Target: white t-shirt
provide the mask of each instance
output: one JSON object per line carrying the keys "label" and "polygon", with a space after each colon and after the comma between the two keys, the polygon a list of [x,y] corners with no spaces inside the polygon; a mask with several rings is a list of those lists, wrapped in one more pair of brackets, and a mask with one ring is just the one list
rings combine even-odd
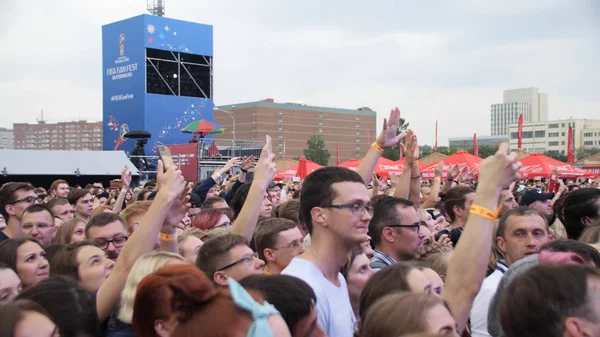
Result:
{"label": "white t-shirt", "polygon": [[488,314],[490,303],[496,292],[499,284],[507,268],[503,263],[497,263],[497,267],[495,271],[487,277],[485,279],[482,284],[481,288],[474,301],[470,314],[471,333],[472,337],[491,337],[487,330],[488,322]]}
{"label": "white t-shirt", "polygon": [[311,286],[316,295],[317,301],[316,306],[318,323],[329,337],[352,337],[355,329],[356,321],[350,301],[346,282],[342,274],[338,274],[341,286],[337,287],[327,280],[321,271],[310,261],[299,258],[294,258],[291,262],[281,273],[301,279]]}

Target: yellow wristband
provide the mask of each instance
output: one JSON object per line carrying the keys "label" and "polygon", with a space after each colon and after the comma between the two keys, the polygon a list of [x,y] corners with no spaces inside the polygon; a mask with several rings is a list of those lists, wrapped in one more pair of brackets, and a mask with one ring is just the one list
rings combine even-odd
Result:
{"label": "yellow wristband", "polygon": [[434,176],[434,181],[437,180],[441,180],[441,177],[437,176],[435,178]]}
{"label": "yellow wristband", "polygon": [[470,209],[470,214],[475,214],[490,220],[495,221],[498,217],[498,213],[487,208],[485,208],[481,206],[476,205],[472,205]]}
{"label": "yellow wristband", "polygon": [[381,154],[384,152],[383,147],[382,149],[379,145],[378,146],[376,142],[373,142],[371,146],[377,151]]}
{"label": "yellow wristband", "polygon": [[159,235],[160,239],[166,241],[173,241],[177,240],[177,238],[176,234],[168,234],[160,232]]}
{"label": "yellow wristband", "polygon": [[413,163],[416,165],[420,164],[419,163],[419,160],[417,160]]}

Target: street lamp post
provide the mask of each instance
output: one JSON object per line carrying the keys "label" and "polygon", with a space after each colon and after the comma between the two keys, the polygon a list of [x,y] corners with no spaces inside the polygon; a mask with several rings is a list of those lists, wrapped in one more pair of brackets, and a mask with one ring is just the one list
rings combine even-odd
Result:
{"label": "street lamp post", "polygon": [[[232,125],[233,125],[232,129],[233,139],[233,156],[235,156],[236,138],[236,123],[234,113],[233,115],[232,111],[224,110],[216,107],[215,106],[214,111],[219,111],[224,113],[230,116],[232,120]],[[235,110],[235,106],[231,106],[233,107],[231,108]]]}

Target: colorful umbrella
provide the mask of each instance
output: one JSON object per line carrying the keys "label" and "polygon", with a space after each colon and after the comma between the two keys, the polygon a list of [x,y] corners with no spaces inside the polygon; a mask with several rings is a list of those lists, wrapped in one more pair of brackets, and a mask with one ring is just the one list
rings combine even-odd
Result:
{"label": "colorful umbrella", "polygon": [[558,172],[559,178],[574,178],[578,177],[595,178],[597,174],[562,162],[539,153],[535,153],[517,160],[523,165],[520,170],[521,177],[531,179],[539,177],[549,178],[552,177],[554,168],[556,167]]}
{"label": "colorful umbrella", "polygon": [[[449,170],[453,166],[458,164],[460,169],[467,166],[469,171],[475,169],[477,176],[479,172],[479,166],[483,159],[479,157],[473,155],[465,151],[459,151],[443,159],[444,165],[443,170],[442,177],[446,177]],[[436,162],[428,166],[422,170],[422,177],[430,179],[435,177],[435,173],[434,168],[440,162],[436,160]]]}
{"label": "colorful umbrella", "polygon": [[180,130],[184,133],[205,134],[203,135],[223,133],[226,130],[222,128],[217,130],[212,123],[205,120],[196,120],[186,126]]}

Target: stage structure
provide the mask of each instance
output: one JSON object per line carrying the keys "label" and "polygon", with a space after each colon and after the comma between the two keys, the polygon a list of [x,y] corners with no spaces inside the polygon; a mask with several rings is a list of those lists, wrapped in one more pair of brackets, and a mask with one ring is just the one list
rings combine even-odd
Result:
{"label": "stage structure", "polygon": [[[200,24],[151,15],[142,15],[102,26],[103,61],[103,150],[123,150],[129,153],[134,149],[135,139],[127,139],[122,136],[130,130],[145,130],[152,134],[147,151],[153,153],[155,145],[188,143],[193,135],[182,131],[194,123],[204,121],[213,125],[218,130],[219,126],[214,124],[213,115],[213,26]],[[211,139],[213,135],[207,134],[206,141]]]}

